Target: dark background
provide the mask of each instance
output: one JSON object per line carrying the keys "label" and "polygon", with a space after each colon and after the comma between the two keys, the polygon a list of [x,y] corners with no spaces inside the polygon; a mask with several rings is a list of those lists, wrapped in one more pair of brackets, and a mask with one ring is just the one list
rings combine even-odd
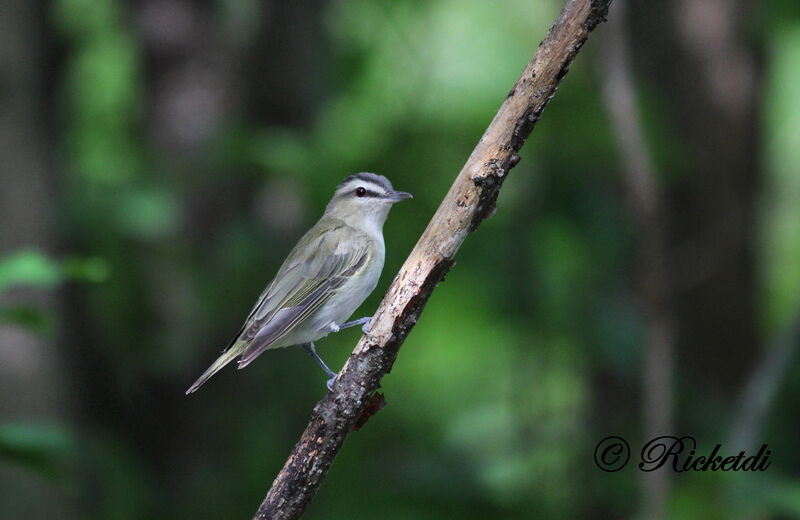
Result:
{"label": "dark background", "polygon": [[[336,1],[4,0],[0,17],[0,519],[131,519],[250,518],[325,389],[325,375],[297,348],[268,352],[244,372],[226,369],[190,398],[183,392],[225,346],[296,240],[317,219],[339,180],[360,170],[382,173],[416,198],[395,208],[386,225],[387,260],[380,286],[357,314],[369,315],[562,5],[558,0],[342,0]],[[800,518],[800,375],[794,358],[800,302],[800,8],[795,0],[636,2],[613,4],[610,17],[627,6],[625,30],[608,23],[596,29],[533,133],[499,198],[497,214],[466,240],[445,283],[438,288],[383,386],[389,406],[348,439],[306,517],[323,518]],[[770,444],[772,464],[765,473],[707,473],[645,478],[634,466],[639,447],[654,433],[695,436],[704,453],[720,442],[726,454]],[[652,164],[659,218],[643,221],[631,199],[627,145]],[[611,434],[626,437],[635,452],[630,466],[617,473],[603,473],[592,462],[596,442]],[[642,121],[640,136],[615,130],[612,104],[619,70],[630,72],[636,98],[626,117]],[[353,328],[325,339],[317,347],[332,366],[339,367],[359,337]],[[649,291],[648,236],[662,243],[660,291]],[[666,349],[652,350],[653,324],[665,324]]]}

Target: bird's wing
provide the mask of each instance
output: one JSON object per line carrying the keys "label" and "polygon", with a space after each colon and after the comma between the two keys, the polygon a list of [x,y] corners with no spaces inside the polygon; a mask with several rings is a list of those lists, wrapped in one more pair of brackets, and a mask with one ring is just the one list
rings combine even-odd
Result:
{"label": "bird's wing", "polygon": [[290,332],[333,296],[339,288],[365,265],[369,257],[368,240],[352,240],[354,231],[339,220],[317,224],[316,232],[307,234],[294,249],[252,311],[235,342],[246,343],[239,362],[239,368],[243,368],[270,346]]}

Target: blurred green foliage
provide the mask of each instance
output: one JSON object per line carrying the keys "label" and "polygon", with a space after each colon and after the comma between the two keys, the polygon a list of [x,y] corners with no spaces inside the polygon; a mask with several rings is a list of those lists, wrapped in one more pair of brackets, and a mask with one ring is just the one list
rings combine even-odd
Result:
{"label": "blurred green foliage", "polygon": [[[66,280],[99,283],[104,281],[108,275],[108,266],[104,259],[71,257],[59,262],[38,251],[30,249],[22,249],[6,257],[0,257],[0,294],[16,287],[35,287],[45,289],[55,289],[57,285]],[[33,305],[6,305],[0,305],[0,324],[13,324],[32,331],[43,332],[52,332],[53,324],[49,316],[41,309]]]}
{"label": "blurred green foliage", "polygon": [[28,249],[22,249],[6,257],[0,257],[0,293],[16,285],[21,285],[48,288],[53,288],[59,283],[68,279],[87,282],[103,282],[108,276],[108,266],[103,259],[95,257],[84,258],[70,257],[60,262],[55,261],[39,251]]}
{"label": "blurred green foliage", "polygon": [[22,284],[47,287],[52,287],[61,280],[61,271],[58,265],[39,252],[31,250],[22,250],[4,258],[0,258],[0,292],[16,284]]}
{"label": "blurred green foliage", "polygon": [[800,219],[800,175],[800,97],[792,86],[800,77],[800,26],[783,22],[775,31],[770,54],[772,58],[768,84],[767,123],[765,130],[767,151],[766,160],[771,174],[765,190],[765,241],[764,248],[766,279],[767,322],[773,330],[790,320],[798,311],[798,295],[800,291],[800,270],[797,263],[800,258],[800,234],[797,227]]}
{"label": "blurred green foliage", "polygon": [[44,476],[52,478],[63,472],[68,454],[74,453],[73,439],[70,434],[59,425],[15,424],[2,424],[0,428],[0,462],[7,464],[14,464],[23,466]]}

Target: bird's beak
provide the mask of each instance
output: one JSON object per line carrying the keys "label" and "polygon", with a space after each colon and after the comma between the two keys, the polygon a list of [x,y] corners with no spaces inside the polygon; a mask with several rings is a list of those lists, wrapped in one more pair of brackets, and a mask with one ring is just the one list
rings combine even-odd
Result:
{"label": "bird's beak", "polygon": [[393,191],[389,196],[389,200],[392,202],[398,202],[404,200],[414,198],[410,193],[399,191]]}

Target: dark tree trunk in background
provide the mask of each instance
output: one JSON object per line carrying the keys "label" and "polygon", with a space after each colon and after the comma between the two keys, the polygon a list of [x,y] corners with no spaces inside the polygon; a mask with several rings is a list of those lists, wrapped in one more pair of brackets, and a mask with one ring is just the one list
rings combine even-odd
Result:
{"label": "dark tree trunk in background", "polygon": [[227,26],[216,14],[214,3],[206,1],[196,2],[185,0],[145,0],[139,3],[134,14],[143,47],[146,101],[146,127],[148,140],[165,166],[176,166],[183,159],[190,163],[201,157],[238,105],[237,93],[242,89],[236,82],[238,69],[242,66],[239,46],[244,44],[226,32]]}
{"label": "dark tree trunk in background", "polygon": [[[9,0],[3,3],[0,30],[3,42],[0,46],[0,188],[0,257],[25,248],[32,248],[53,254],[55,240],[53,231],[54,203],[49,137],[45,129],[48,122],[50,105],[46,62],[50,59],[44,5],[26,0]],[[63,373],[54,338],[14,325],[0,325],[0,423],[32,424],[44,428],[67,423],[70,388]],[[61,480],[48,478],[31,470],[6,463],[0,465],[0,518],[71,518],[66,499],[66,489],[60,487]],[[45,313],[58,330],[56,308],[52,305],[54,288],[42,289],[19,288],[0,296],[0,306],[19,305],[30,306]]]}
{"label": "dark tree trunk in background", "polygon": [[[637,230],[637,266],[636,287],[643,326],[642,344],[642,386],[644,437],[650,439],[674,432],[674,382],[673,369],[675,354],[674,312],[669,297],[669,286],[666,256],[666,216],[664,212],[663,177],[657,170],[651,154],[651,146],[645,136],[639,108],[640,102],[631,68],[631,46],[627,28],[629,0],[616,0],[602,47],[604,61],[600,66],[604,87],[603,91],[620,158],[620,170],[631,219]],[[643,472],[641,478],[643,492],[638,517],[653,520],[665,519],[669,502],[672,476],[669,471]]]}
{"label": "dark tree trunk in background", "polygon": [[[192,2],[188,0],[145,0],[139,4],[135,13],[144,48],[147,140],[156,153],[154,167],[161,177],[173,178],[172,186],[179,194],[182,213],[180,236],[167,238],[160,247],[174,250],[177,241],[194,258],[189,264],[201,264],[218,245],[230,222],[249,213],[272,222],[266,222],[267,229],[286,232],[293,241],[298,222],[286,214],[274,215],[258,206],[275,190],[267,176],[257,179],[247,157],[232,165],[214,155],[226,133],[234,131],[233,139],[247,140],[269,126],[298,127],[309,125],[321,99],[320,69],[326,56],[322,23],[324,1],[298,2],[260,1],[247,8],[235,3],[224,10],[216,1]],[[195,349],[209,337],[202,331],[196,331],[195,338],[182,338]],[[161,320],[178,329],[186,329],[185,319]],[[286,248],[278,247],[281,234],[273,238],[274,251],[265,251],[265,257]],[[158,278],[156,266],[153,293],[158,294],[165,285]],[[168,307],[155,311],[163,316],[172,314]],[[191,304],[173,305],[173,309],[191,309]],[[282,193],[284,202],[297,193]],[[163,306],[168,299],[160,298],[154,305]],[[238,128],[242,121],[257,127]]]}
{"label": "dark tree trunk in background", "polygon": [[[233,129],[235,139],[247,139],[261,128],[239,128],[242,121],[263,126],[307,126],[319,101],[319,68],[324,61],[321,1],[306,3],[267,1],[248,6],[234,2],[223,8],[219,2],[180,0],[143,0],[133,3],[130,14],[141,50],[144,108],[143,133],[151,171],[141,173],[142,181],[174,195],[180,213],[176,230],[135,244],[130,254],[139,259],[133,263],[142,287],[143,311],[149,324],[136,334],[142,352],[155,349],[162,351],[155,357],[197,359],[199,372],[217,347],[222,348],[232,330],[219,334],[201,314],[203,294],[197,280],[223,252],[219,251],[231,223],[255,211],[263,188],[254,171],[241,172],[243,161],[231,163],[217,156],[220,144]],[[136,382],[135,396],[123,395],[115,386],[93,388],[94,395],[109,395],[116,409],[118,436],[141,448],[147,467],[154,468],[152,488],[162,494],[160,514],[170,515],[170,508],[185,505],[168,499],[166,493],[181,493],[186,482],[174,482],[172,467],[198,463],[196,446],[186,441],[185,426],[194,422],[197,407],[188,407],[183,387],[190,383],[154,370],[149,378]],[[103,330],[96,316],[86,315],[90,331]],[[264,248],[264,259],[285,249],[272,243],[273,249]],[[98,381],[103,385],[120,383],[112,378]],[[291,219],[284,218],[280,225],[291,226]],[[147,369],[139,369],[139,377],[147,377]],[[254,286],[252,299],[261,288]]]}
{"label": "dark tree trunk in background", "polygon": [[634,0],[629,14],[639,41],[650,42],[635,48],[640,78],[652,78],[648,86],[658,90],[657,111],[666,121],[679,150],[674,157],[661,158],[672,220],[667,258],[671,272],[671,290],[675,299],[678,329],[679,371],[685,371],[687,379],[699,377],[723,399],[733,397],[759,355],[758,292],[755,252],[756,224],[755,208],[760,176],[758,130],[759,116],[757,101],[761,80],[757,55],[748,42],[753,16],[749,3],[732,0],[681,0],[677,2],[654,3]]}
{"label": "dark tree trunk in background", "polygon": [[[179,213],[177,227],[152,237],[130,237],[118,232],[107,238],[116,242],[106,249],[124,248],[130,258],[125,265],[111,265],[117,272],[110,285],[135,282],[136,286],[112,289],[140,299],[135,306],[138,317],[126,317],[113,327],[129,344],[112,346],[116,352],[135,351],[137,367],[132,370],[108,356],[108,328],[103,320],[116,316],[94,312],[89,304],[91,297],[82,286],[68,292],[69,345],[75,356],[73,367],[87,406],[81,411],[85,432],[108,431],[112,437],[138,449],[140,467],[151,470],[148,491],[154,493],[159,515],[172,516],[171,508],[185,507],[186,503],[175,499],[190,482],[174,482],[174,467],[197,463],[196,449],[185,437],[186,426],[194,421],[197,408],[188,408],[184,391],[194,371],[183,380],[158,369],[157,360],[198,359],[198,372],[218,345],[221,349],[231,332],[218,337],[203,316],[198,279],[220,253],[220,244],[231,222],[254,210],[259,191],[254,171],[242,176],[240,163],[230,164],[216,155],[221,138],[241,121],[253,121],[253,113],[263,114],[260,123],[290,125],[295,120],[307,123],[317,102],[307,98],[309,78],[319,78],[311,53],[322,59],[322,41],[320,1],[313,4],[315,9],[284,6],[284,2],[227,3],[227,7],[210,0],[141,0],[131,3],[124,14],[130,21],[140,53],[144,107],[142,133],[147,167],[126,190],[145,187],[173,196]],[[70,250],[92,249],[99,232],[88,225],[75,230]],[[282,115],[262,107],[278,87],[286,91],[274,103],[301,107],[297,114]],[[303,71],[284,63],[286,71],[278,66],[285,57],[308,54]],[[86,468],[99,483],[98,492],[106,490],[98,466]],[[286,248],[274,247],[274,252],[265,248],[265,258]],[[272,12],[289,13],[273,20]],[[253,287],[253,299],[262,287]],[[257,10],[249,12],[246,3]]]}
{"label": "dark tree trunk in background", "polygon": [[329,61],[326,57],[329,53],[326,44],[326,33],[322,15],[328,0],[311,0],[303,2],[272,1],[266,2],[261,12],[262,27],[249,56],[250,76],[248,105],[252,108],[255,119],[273,125],[300,127],[308,125],[324,100],[325,81],[319,81],[326,76],[323,66]]}
{"label": "dark tree trunk in background", "polygon": [[[144,109],[144,141],[151,154],[153,181],[160,189],[172,195],[179,211],[178,220],[172,232],[153,238],[143,246],[140,278],[146,289],[147,306],[156,328],[148,341],[168,358],[181,359],[189,352],[201,353],[223,341],[214,337],[199,313],[201,297],[194,276],[215,250],[214,243],[220,229],[236,211],[246,190],[236,182],[236,172],[221,171],[219,162],[212,159],[217,140],[241,108],[239,70],[243,65],[241,46],[248,42],[233,38],[234,29],[223,18],[219,3],[206,0],[144,0],[137,3],[132,14],[142,47]],[[192,409],[187,408],[182,389],[185,384],[181,379],[154,373],[143,386],[148,388],[147,397],[130,412],[138,417],[135,435],[157,472],[155,487],[166,494],[161,498],[168,516],[171,506],[175,516],[181,515],[183,504],[169,500],[170,494],[183,489],[184,482],[175,481],[173,468],[190,464],[195,445],[186,442],[184,426],[193,423]]]}

